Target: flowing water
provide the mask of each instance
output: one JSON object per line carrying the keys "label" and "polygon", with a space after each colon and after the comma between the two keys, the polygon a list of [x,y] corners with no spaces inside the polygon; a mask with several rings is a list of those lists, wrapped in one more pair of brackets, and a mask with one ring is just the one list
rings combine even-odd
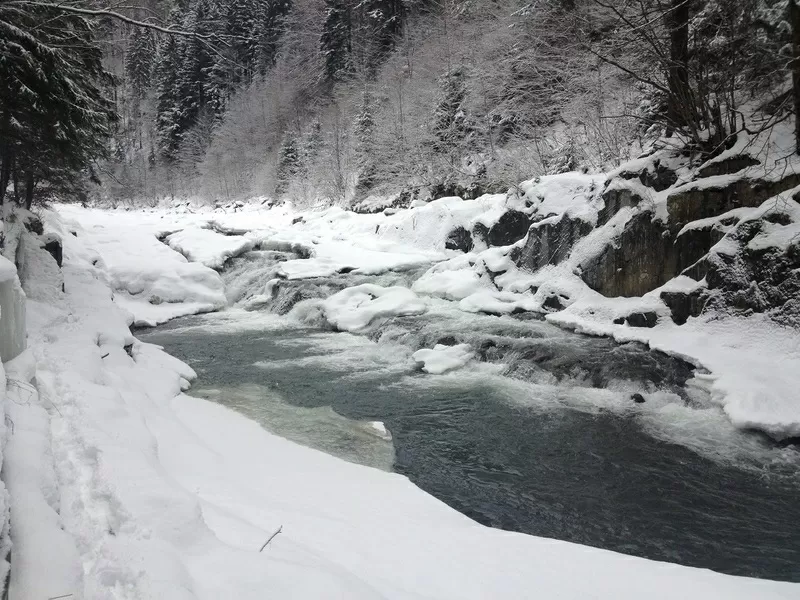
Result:
{"label": "flowing water", "polygon": [[[319,300],[347,286],[369,281],[385,285],[411,285],[420,270],[369,277],[346,274],[304,281],[270,283],[276,262],[293,257],[283,252],[253,252],[231,263],[224,274],[231,302],[239,307],[221,313],[180,319],[155,329],[137,332],[142,340],[159,344],[194,367],[199,377],[190,393],[228,405],[282,436],[354,462],[405,474],[418,486],[483,524],[736,574],[800,582],[800,453],[794,447],[780,448],[761,435],[734,430],[718,407],[711,403],[702,377],[687,364],[636,344],[620,344],[566,332],[534,318],[464,314],[442,300],[425,315],[390,319],[374,325],[365,335],[332,332],[319,316]],[[411,356],[414,350],[436,344],[470,343],[479,360],[463,369],[436,377],[419,372]],[[634,403],[632,394],[641,394],[645,403]]]}

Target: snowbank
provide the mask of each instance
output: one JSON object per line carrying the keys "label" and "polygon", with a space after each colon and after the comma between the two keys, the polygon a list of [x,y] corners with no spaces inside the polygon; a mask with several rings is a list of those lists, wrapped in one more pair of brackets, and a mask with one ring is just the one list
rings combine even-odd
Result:
{"label": "snowbank", "polygon": [[336,328],[343,331],[361,331],[377,318],[383,318],[421,314],[427,310],[427,305],[413,292],[406,288],[398,286],[385,288],[374,284],[364,284],[347,288],[328,298],[322,304],[323,313],[327,321]]}
{"label": "snowbank", "polygon": [[91,246],[65,244],[65,252],[74,252],[75,257],[95,267],[99,277],[108,282],[118,303],[131,313],[134,325],[155,325],[186,314],[216,310],[226,305],[223,282],[216,271],[200,263],[187,261],[185,257],[158,240],[161,228],[180,229],[180,224],[175,222],[165,223],[122,212],[118,219],[106,211],[84,210],[71,206],[65,206],[58,209],[66,217],[79,216],[80,222],[65,223],[62,236],[66,243],[89,236],[92,242]]}

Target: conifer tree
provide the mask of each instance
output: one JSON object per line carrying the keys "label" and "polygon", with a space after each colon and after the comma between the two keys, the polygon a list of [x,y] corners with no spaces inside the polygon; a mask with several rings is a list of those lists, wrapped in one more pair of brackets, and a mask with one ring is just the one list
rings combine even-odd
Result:
{"label": "conifer tree", "polygon": [[276,177],[277,182],[276,189],[276,194],[285,193],[291,180],[301,171],[302,166],[300,153],[296,137],[290,133],[286,133],[284,137],[279,152]]}
{"label": "conifer tree", "polygon": [[454,67],[440,79],[441,96],[434,112],[433,132],[435,137],[434,148],[437,152],[446,152],[450,147],[458,145],[465,140],[469,132],[464,105],[467,94],[466,80],[463,68]]}
{"label": "conifer tree", "polygon": [[157,106],[156,127],[159,155],[169,163],[175,160],[180,143],[180,128],[178,120],[179,109],[178,86],[178,67],[180,63],[180,50],[177,39],[173,36],[165,36],[160,45],[156,72],[157,86]]}
{"label": "conifer tree", "polygon": [[374,101],[367,87],[365,86],[354,125],[354,134],[356,142],[356,159],[359,167],[358,188],[361,192],[368,189],[374,185],[377,173],[376,162],[374,154],[375,149],[374,136],[375,132]]}
{"label": "conifer tree", "polygon": [[346,0],[325,0],[326,10],[326,16],[321,39],[321,50],[325,60],[325,71],[326,77],[329,82],[341,81],[347,79],[352,72],[352,17],[350,3]]}
{"label": "conifer tree", "polygon": [[101,47],[97,44],[92,23],[81,15],[66,13],[52,7],[0,3],[0,136],[0,204],[4,199],[9,183],[13,183],[13,192],[17,200],[31,206],[36,188],[65,193],[79,193],[85,175],[94,176],[91,167],[95,159],[107,156],[107,141],[116,115],[106,92],[113,80],[103,67]]}
{"label": "conifer tree", "polygon": [[145,28],[135,28],[131,34],[125,56],[125,75],[130,84],[135,98],[141,99],[152,84],[152,78],[156,48],[155,40],[152,30]]}

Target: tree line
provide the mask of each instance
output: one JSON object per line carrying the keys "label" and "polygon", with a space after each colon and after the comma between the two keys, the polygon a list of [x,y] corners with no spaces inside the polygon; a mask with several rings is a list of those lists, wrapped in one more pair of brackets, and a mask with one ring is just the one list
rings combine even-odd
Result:
{"label": "tree line", "polygon": [[703,156],[731,145],[738,135],[790,119],[800,108],[800,10],[795,0],[546,0],[222,0],[150,0],[119,12],[89,3],[54,4],[24,0],[0,0],[0,196],[30,205],[38,197],[85,197],[95,181],[103,181],[100,195],[135,200],[194,194],[210,200],[287,196],[299,202],[336,201],[352,205],[369,196],[460,194],[468,198],[541,173],[613,167],[658,139],[671,136]]}

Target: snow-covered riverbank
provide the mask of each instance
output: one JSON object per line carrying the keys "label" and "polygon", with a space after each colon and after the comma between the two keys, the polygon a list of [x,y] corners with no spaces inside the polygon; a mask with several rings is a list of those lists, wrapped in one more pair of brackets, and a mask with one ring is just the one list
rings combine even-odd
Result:
{"label": "snow-covered riverbank", "polygon": [[[12,598],[48,598],[71,594],[72,598],[408,598],[793,598],[800,594],[796,585],[732,577],[479,526],[418,489],[405,478],[347,463],[276,437],[224,407],[180,393],[192,376],[191,369],[153,346],[138,342],[128,329],[129,322],[156,323],[187,313],[218,309],[226,302],[218,273],[183,256],[214,265],[233,248],[246,248],[249,240],[266,246],[304,248],[311,257],[282,264],[284,278],[356,269],[371,273],[457,257],[442,246],[452,224],[486,215],[495,200],[468,208],[451,201],[421,209],[433,214],[357,215],[336,210],[299,216],[285,209],[201,214],[102,212],[64,206],[60,217],[48,215],[45,229],[60,234],[64,248],[63,282],[41,248],[27,248],[29,351],[5,367],[10,380],[35,380],[36,391],[24,396],[10,388],[9,415],[15,427],[5,456],[12,510]],[[780,347],[783,371],[799,373],[800,357]],[[211,222],[230,233],[250,231],[245,237],[190,231]],[[363,303],[336,305],[364,319]],[[156,238],[180,229],[185,234],[167,240],[181,255]],[[486,293],[484,282],[476,281],[472,293]],[[426,303],[420,290],[412,301]],[[771,373],[757,370],[755,381]],[[767,356],[753,365],[766,368]],[[523,293],[511,301],[528,302]]]}

